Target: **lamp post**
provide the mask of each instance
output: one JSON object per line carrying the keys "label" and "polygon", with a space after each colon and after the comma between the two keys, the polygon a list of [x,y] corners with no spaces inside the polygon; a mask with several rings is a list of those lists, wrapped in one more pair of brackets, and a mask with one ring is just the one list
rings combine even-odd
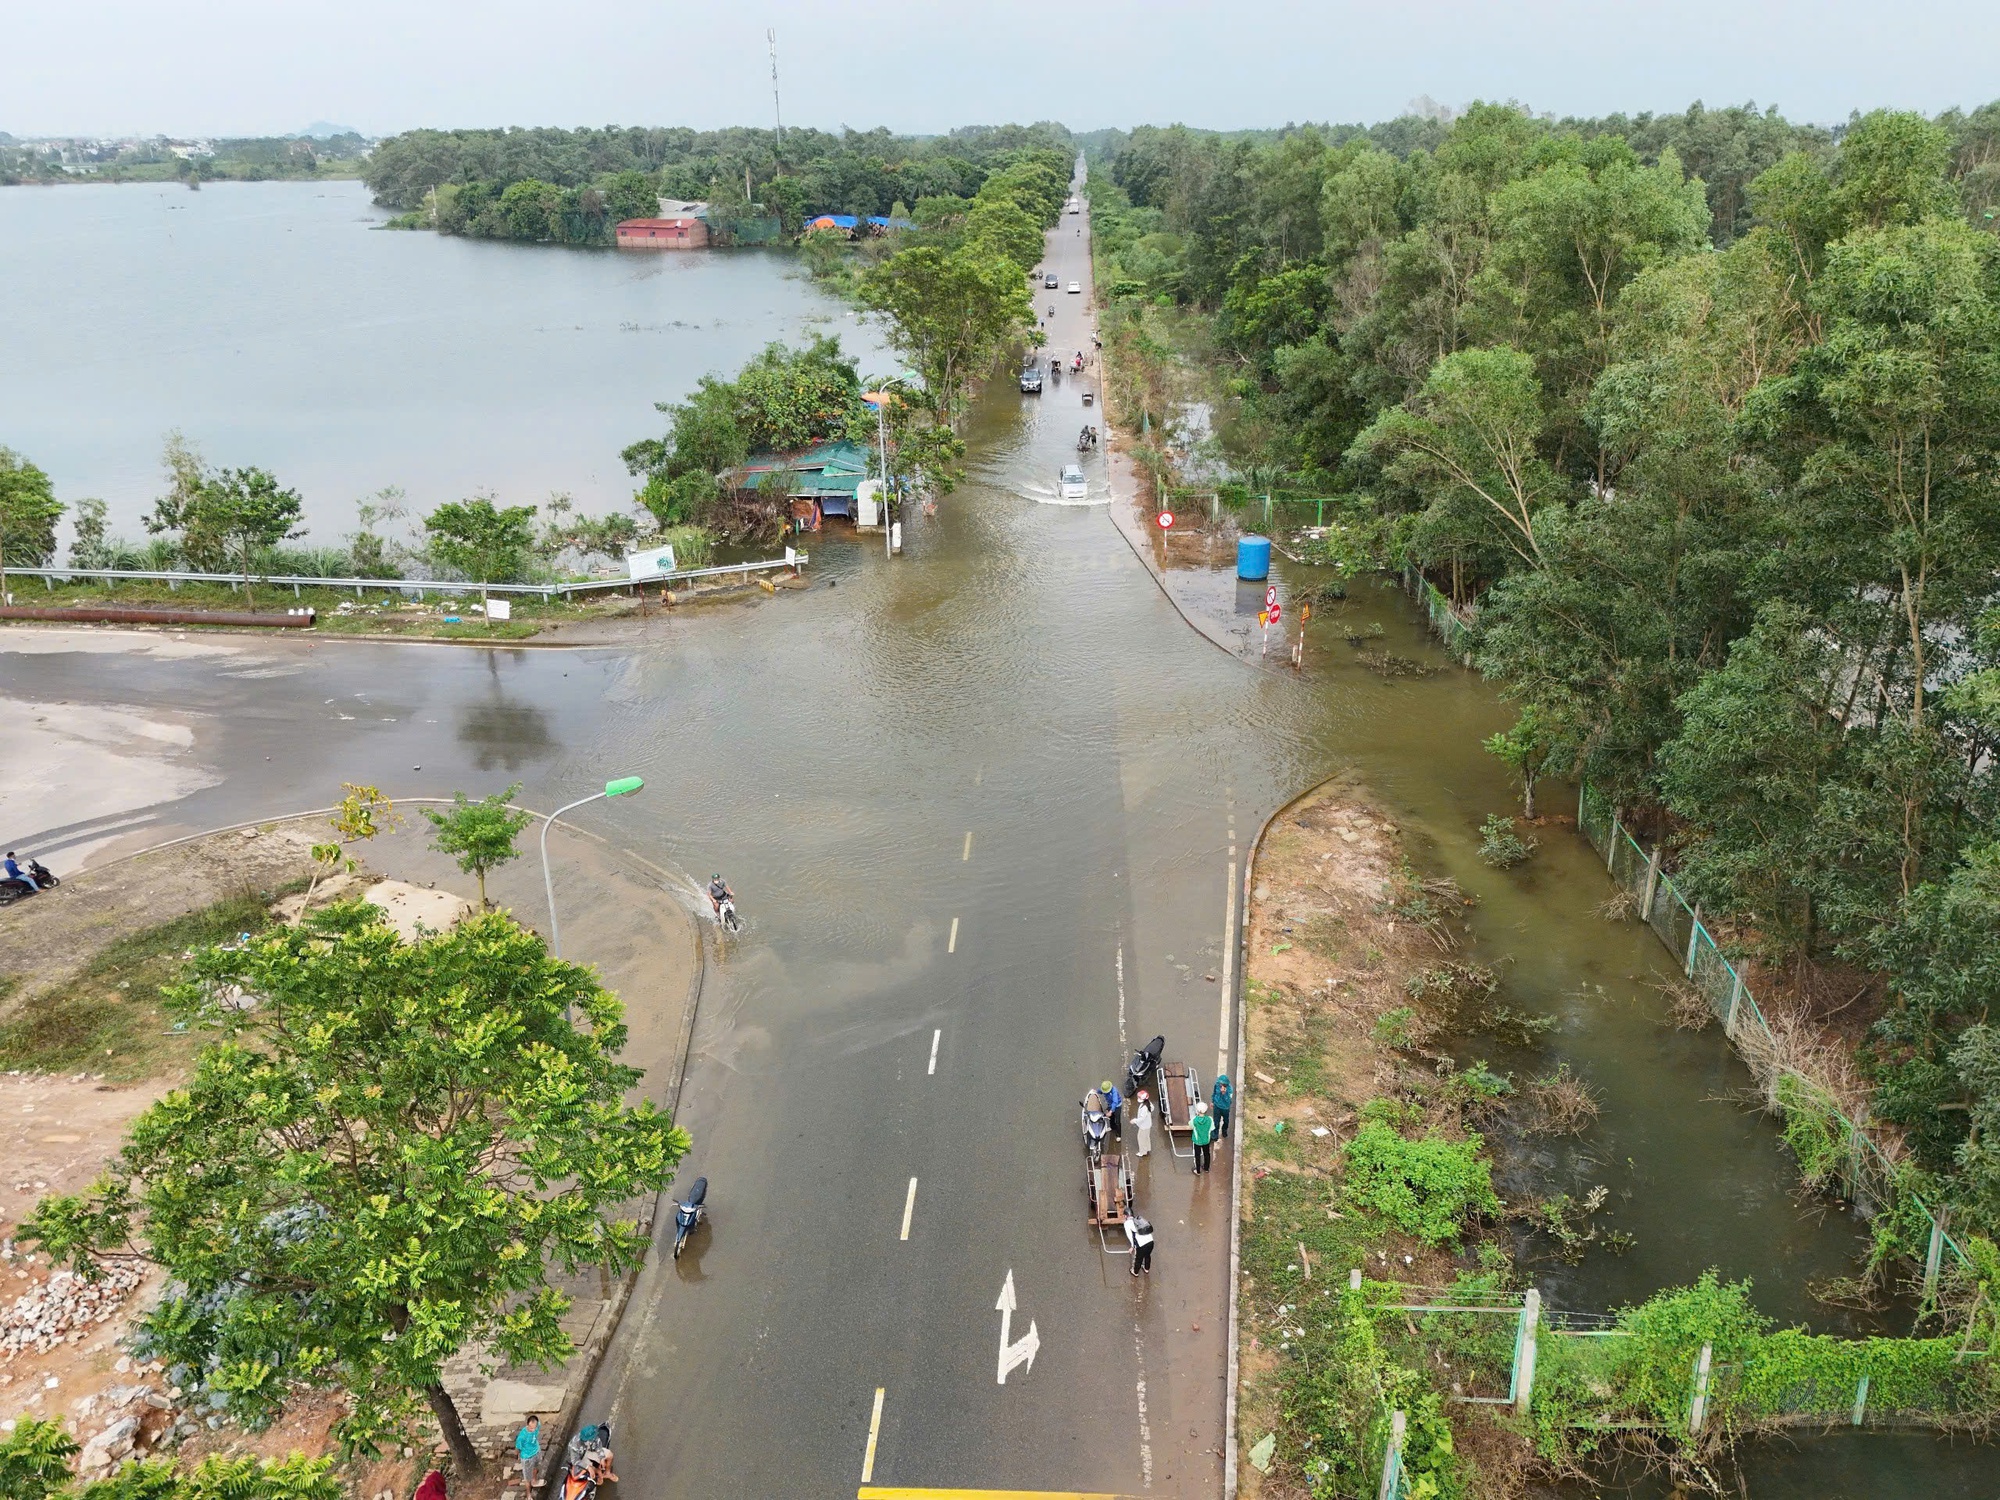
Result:
{"label": "lamp post", "polygon": [[560,936],[547,845],[549,830],[557,819],[574,809],[599,798],[613,798],[638,792],[644,785],[643,779],[635,775],[607,781],[603,789],[565,805],[547,816],[540,838],[540,846],[551,925],[550,940],[551,954],[560,959]]}

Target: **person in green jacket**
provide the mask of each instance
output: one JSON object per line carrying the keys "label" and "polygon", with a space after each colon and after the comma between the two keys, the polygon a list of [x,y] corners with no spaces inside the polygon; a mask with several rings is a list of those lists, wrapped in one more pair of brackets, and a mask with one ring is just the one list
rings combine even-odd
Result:
{"label": "person in green jacket", "polygon": [[1211,1164],[1212,1143],[1214,1136],[1215,1122],[1207,1102],[1197,1101],[1191,1123],[1194,1154],[1194,1173],[1199,1174],[1209,1171]]}

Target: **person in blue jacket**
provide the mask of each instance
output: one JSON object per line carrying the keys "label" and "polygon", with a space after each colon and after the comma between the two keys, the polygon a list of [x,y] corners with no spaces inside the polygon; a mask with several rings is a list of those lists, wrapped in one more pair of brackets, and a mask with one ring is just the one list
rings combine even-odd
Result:
{"label": "person in blue jacket", "polygon": [[1121,1112],[1122,1114],[1123,1095],[1111,1080],[1105,1079],[1099,1088],[1104,1098],[1111,1134],[1115,1137],[1122,1138]]}
{"label": "person in blue jacket", "polygon": [[1217,1138],[1224,1139],[1228,1137],[1233,1104],[1233,1089],[1227,1073],[1219,1073],[1216,1077],[1212,1088],[1211,1101],[1216,1127]]}

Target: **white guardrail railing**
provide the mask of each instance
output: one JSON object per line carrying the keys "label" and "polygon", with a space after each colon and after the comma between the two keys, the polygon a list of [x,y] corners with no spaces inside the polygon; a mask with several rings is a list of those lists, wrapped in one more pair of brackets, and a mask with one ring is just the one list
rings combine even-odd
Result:
{"label": "white guardrail railing", "polygon": [[[633,588],[642,585],[665,585],[694,579],[777,570],[790,571],[802,569],[810,559],[802,551],[786,558],[675,571],[636,579],[623,577],[526,584],[481,583],[450,580],[400,580],[269,575],[252,575],[251,582],[257,586],[292,587],[296,596],[306,587],[350,591],[360,598],[367,590],[412,594],[421,600],[429,591],[444,594],[486,593],[491,595],[539,597],[545,601],[574,594]],[[100,580],[113,584],[120,580],[166,582],[173,588],[182,583],[224,583],[236,588],[243,584],[242,574],[83,568],[23,567],[8,565],[7,577],[40,577],[51,592],[55,581]]]}

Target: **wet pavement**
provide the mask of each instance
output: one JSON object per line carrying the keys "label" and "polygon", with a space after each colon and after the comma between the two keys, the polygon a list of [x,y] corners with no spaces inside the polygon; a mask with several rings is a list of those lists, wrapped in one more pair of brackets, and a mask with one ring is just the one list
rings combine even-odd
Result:
{"label": "wet pavement", "polygon": [[[697,1144],[682,1174],[708,1176],[711,1222],[680,1263],[657,1258],[644,1274],[587,1414],[616,1422],[621,1472],[656,1494],[835,1496],[874,1485],[1215,1494],[1221,1471],[1229,1175],[1197,1179],[1159,1152],[1139,1180],[1139,1203],[1160,1231],[1154,1275],[1137,1286],[1086,1226],[1076,1099],[1155,1031],[1207,1077],[1215,1066],[1229,874],[1266,814],[1338,769],[1361,775],[1430,861],[1482,896],[1477,938],[1520,1007],[1559,1016],[1551,1053],[1574,1057],[1608,1093],[1603,1129],[1551,1170],[1611,1183],[1639,1244],[1625,1259],[1535,1270],[1568,1305],[1595,1306],[1718,1266],[1755,1277],[1767,1308],[1804,1317],[1803,1275],[1845,1267],[1855,1234],[1801,1215],[1789,1201],[1789,1166],[1768,1125],[1715,1101],[1735,1076],[1719,1040],[1661,1027],[1650,938],[1590,918],[1602,884],[1580,843],[1553,829],[1528,875],[1499,876],[1470,859],[1479,818],[1508,805],[1504,775],[1477,746],[1508,714],[1469,673],[1391,680],[1360,668],[1339,633],[1379,625],[1386,649],[1442,667],[1400,594],[1368,583],[1314,626],[1306,677],[1249,670],[1189,629],[1102,508],[1047,504],[1085,418],[1078,381],[1020,398],[1001,380],[974,414],[969,481],[930,519],[912,518],[906,558],[884,560],[879,538],[816,537],[808,591],[693,618],[655,617],[622,649],[573,652],[232,639],[230,654],[163,659],[104,654],[0,655],[9,697],[170,712],[193,732],[189,758],[219,779],[117,827],[124,843],[331,802],[341,781],[375,781],[393,796],[481,793],[520,780],[525,803],[549,807],[624,773],[647,777],[644,794],[575,813],[578,825],[700,879],[719,869],[737,889],[749,930],[711,956],[680,1115]],[[1038,1353],[999,1383],[1000,1288],[1013,1273],[1012,1338],[1036,1331]],[[1188,576],[1228,631],[1256,601],[1225,574]],[[1081,297],[1037,292],[1058,307],[1053,346],[1089,349]],[[1083,237],[1057,232],[1049,264],[1088,286]],[[611,930],[596,911],[564,934],[571,957]],[[581,881],[563,899],[612,901]],[[25,826],[70,823],[53,805]]]}

